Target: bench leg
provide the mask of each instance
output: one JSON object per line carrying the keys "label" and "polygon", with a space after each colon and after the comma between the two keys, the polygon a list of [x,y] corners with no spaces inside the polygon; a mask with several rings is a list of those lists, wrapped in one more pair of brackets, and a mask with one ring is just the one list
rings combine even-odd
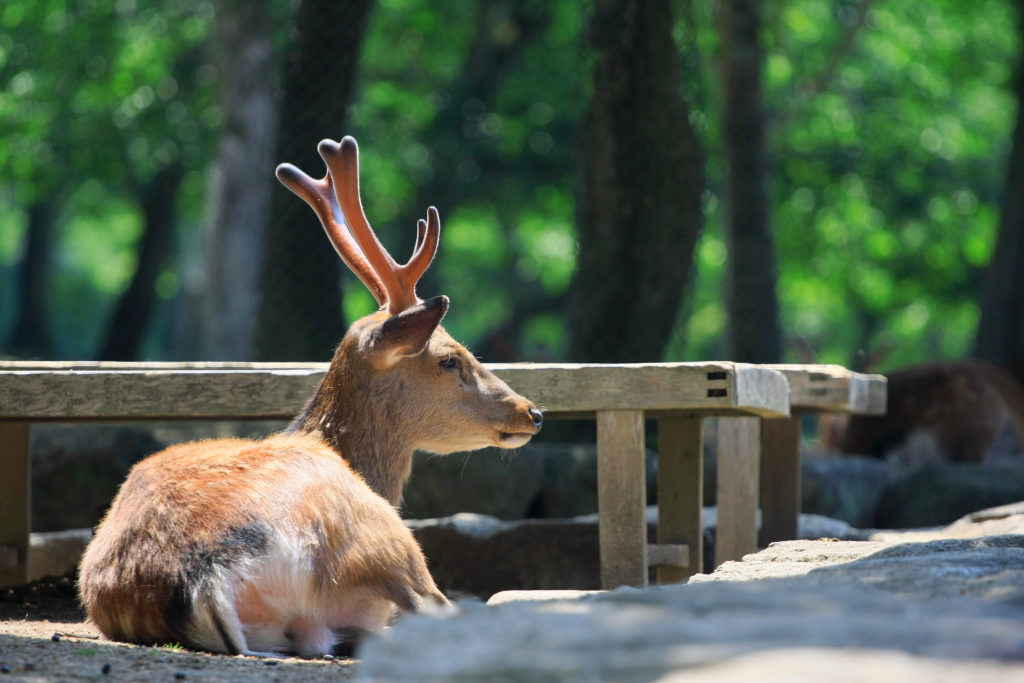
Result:
{"label": "bench leg", "polygon": [[745,554],[757,551],[757,523],[760,453],[760,435],[761,419],[756,417],[730,417],[718,419],[717,506],[718,514],[715,543],[715,566],[727,561],[740,560]]}
{"label": "bench leg", "polygon": [[703,490],[702,417],[674,416],[658,419],[658,515],[657,544],[687,545],[689,562],[686,567],[658,566],[656,570],[658,584],[682,582],[703,568],[703,535],[702,524]]}
{"label": "bench leg", "polygon": [[28,561],[30,525],[30,471],[29,448],[29,423],[0,421],[0,586],[22,584],[28,581]]}
{"label": "bench leg", "polygon": [[597,412],[598,498],[601,585],[606,590],[622,585],[642,587],[647,585],[647,548],[645,448],[643,411],[630,410]]}
{"label": "bench leg", "polygon": [[800,440],[801,421],[799,417],[765,420],[761,424],[761,449],[762,457],[760,495],[762,515],[760,545],[764,547],[776,541],[797,539],[799,533],[798,529],[801,499]]}

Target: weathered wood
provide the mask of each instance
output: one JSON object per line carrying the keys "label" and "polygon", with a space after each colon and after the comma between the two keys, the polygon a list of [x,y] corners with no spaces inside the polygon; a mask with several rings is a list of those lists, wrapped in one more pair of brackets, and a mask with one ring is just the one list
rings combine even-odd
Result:
{"label": "weathered wood", "polygon": [[798,539],[798,531],[801,497],[800,453],[799,448],[801,424],[800,416],[786,419],[764,420],[761,425],[761,464],[760,487],[761,529],[759,537],[759,545],[763,548],[774,541]]}
{"label": "weathered wood", "polygon": [[679,582],[702,570],[703,552],[702,510],[703,506],[703,451],[702,446],[703,418],[689,416],[662,417],[658,421],[658,514],[657,540],[659,544],[681,544],[688,547],[688,563],[684,566],[658,566],[657,571],[658,584]]}
{"label": "weathered wood", "polygon": [[868,406],[864,412],[868,414],[879,415],[887,414],[887,378],[882,375],[873,374],[871,375],[864,375],[868,384]]}
{"label": "weathered wood", "polygon": [[648,565],[659,569],[678,568],[684,568],[688,567],[690,563],[688,547],[684,544],[662,544],[648,544],[647,549]]}
{"label": "weathered wood", "polygon": [[31,527],[30,512],[30,485],[29,426],[27,422],[0,421],[0,586],[24,583],[28,578],[28,563],[29,535]]}
{"label": "weathered wood", "polygon": [[648,584],[647,576],[645,442],[643,412],[638,410],[600,411],[597,416],[598,484],[598,503],[601,580],[602,588],[609,589],[624,585],[642,587]]}
{"label": "weathered wood", "polygon": [[[124,419],[284,419],[298,412],[326,371],[326,364],[156,364],[50,363],[0,363],[0,416],[33,420]],[[599,410],[634,409],[652,411],[751,414],[767,416],[788,416],[788,384],[780,372],[755,366],[724,362],[600,365],[568,364],[498,364],[487,366],[517,391],[533,400],[550,413],[592,414]]]}
{"label": "weathered wood", "polygon": [[884,397],[886,380],[883,376],[855,373],[837,365],[813,365],[780,364],[764,366],[780,371],[786,376],[791,392],[791,407],[808,410],[865,413],[876,414],[880,408],[884,413],[884,400],[879,407],[877,399],[880,390]]}
{"label": "weathered wood", "polygon": [[314,391],[326,367],[208,368],[167,369],[150,367],[139,369],[11,370],[0,364],[0,417],[37,420],[117,419],[286,419],[295,415]]}
{"label": "weathered wood", "polygon": [[717,505],[718,516],[715,540],[715,565],[732,560],[738,560],[757,549],[757,523],[760,457],[760,433],[761,419],[745,418],[719,418],[718,423]]}

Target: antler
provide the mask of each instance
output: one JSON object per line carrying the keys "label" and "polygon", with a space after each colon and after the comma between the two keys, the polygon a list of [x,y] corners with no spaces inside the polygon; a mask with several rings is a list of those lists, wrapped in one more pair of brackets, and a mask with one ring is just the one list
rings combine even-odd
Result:
{"label": "antler", "polygon": [[415,291],[416,285],[435,256],[439,239],[440,223],[437,209],[429,206],[426,220],[417,221],[417,236],[413,255],[405,265],[398,265],[379,241],[369,224],[362,206],[359,190],[358,147],[354,138],[347,136],[339,143],[326,139],[319,142],[318,151],[329,169],[324,179],[315,180],[291,164],[280,164],[275,173],[281,182],[313,208],[337,252],[349,267],[369,289],[379,304],[394,315],[421,302]]}

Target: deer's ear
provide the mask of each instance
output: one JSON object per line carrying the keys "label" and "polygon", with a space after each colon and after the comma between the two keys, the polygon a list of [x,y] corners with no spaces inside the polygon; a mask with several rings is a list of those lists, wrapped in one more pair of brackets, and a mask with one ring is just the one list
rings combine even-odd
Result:
{"label": "deer's ear", "polygon": [[391,368],[403,358],[417,355],[423,351],[428,341],[449,308],[449,297],[441,295],[413,306],[389,318],[372,333],[369,346],[370,355],[374,367],[380,370]]}

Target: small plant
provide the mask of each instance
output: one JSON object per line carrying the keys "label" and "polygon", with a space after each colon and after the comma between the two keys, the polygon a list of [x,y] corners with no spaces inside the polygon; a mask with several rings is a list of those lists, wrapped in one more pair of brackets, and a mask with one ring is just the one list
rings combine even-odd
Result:
{"label": "small plant", "polygon": [[74,654],[85,656],[93,656],[99,652],[99,648],[78,648],[74,650]]}
{"label": "small plant", "polygon": [[159,648],[178,652],[184,652],[185,648],[178,642],[173,643],[168,643],[161,646]]}

